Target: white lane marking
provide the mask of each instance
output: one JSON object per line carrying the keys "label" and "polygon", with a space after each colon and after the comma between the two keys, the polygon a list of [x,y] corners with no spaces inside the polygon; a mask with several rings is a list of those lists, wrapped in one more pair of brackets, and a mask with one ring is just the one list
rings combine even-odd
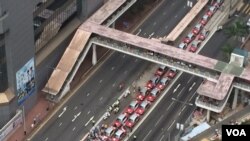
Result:
{"label": "white lane marking", "polygon": [[48,141],[48,136],[47,138],[43,141]]}
{"label": "white lane marking", "polygon": [[88,110],[87,115],[90,114],[91,111],[89,111]]}
{"label": "white lane marking", "polygon": [[186,6],[185,4],[183,8],[184,8],[185,10]]}
{"label": "white lane marking", "polygon": [[91,93],[87,93],[87,96],[91,95],[89,94]]}
{"label": "white lane marking", "polygon": [[189,83],[192,79],[194,76],[192,75],[188,81],[187,83]]}
{"label": "white lane marking", "polygon": [[175,119],[168,128],[167,131],[172,127],[175,121]]}
{"label": "white lane marking", "polygon": [[177,16],[179,15],[175,15],[175,18],[179,17]]}
{"label": "white lane marking", "polygon": [[100,80],[99,83],[102,83],[103,80]]}
{"label": "white lane marking", "polygon": [[113,86],[111,87],[115,87],[115,83],[111,85]]}
{"label": "white lane marking", "polygon": [[73,131],[77,128],[75,127],[71,130]]}
{"label": "white lane marking", "polygon": [[178,92],[177,98],[178,98],[184,89],[186,87],[183,87],[179,93]]}
{"label": "white lane marking", "polygon": [[75,110],[79,107],[75,106],[74,109]]}
{"label": "white lane marking", "polygon": [[94,118],[94,116],[92,116],[85,124],[85,128],[89,123],[89,122],[93,120]]}
{"label": "white lane marking", "polygon": [[137,60],[139,59],[135,59],[135,62],[139,61]]}
{"label": "white lane marking", "polygon": [[151,130],[150,130],[147,135],[143,138],[143,141],[146,140],[147,136],[149,136],[149,134],[153,131]]}
{"label": "white lane marking", "polygon": [[180,112],[179,115],[180,116],[183,111],[186,107],[185,105]]}
{"label": "white lane marking", "polygon": [[142,30],[140,28],[139,31],[135,34],[138,35],[140,34]]}
{"label": "white lane marking", "polygon": [[163,12],[163,15],[166,15],[166,12]]}
{"label": "white lane marking", "polygon": [[66,105],[63,109],[63,110],[58,116],[59,118],[64,114],[67,109],[67,107]]}
{"label": "white lane marking", "polygon": [[182,84],[178,84],[177,86],[173,91],[174,94],[180,86]]}
{"label": "white lane marking", "polygon": [[77,113],[79,114],[74,115],[74,119],[73,117],[72,122],[73,122],[78,118],[76,117],[80,116],[81,112]]}
{"label": "white lane marking", "polygon": [[98,100],[102,101],[103,97],[102,97]]}
{"label": "white lane marking", "polygon": [[193,87],[196,83],[195,81],[189,89],[189,91],[191,91]]}
{"label": "white lane marking", "polygon": [[194,96],[195,96],[196,92],[194,92],[194,93],[189,100],[189,103],[191,101]]}
{"label": "white lane marking", "polygon": [[111,69],[112,70],[116,69],[115,68],[114,65]]}
{"label": "white lane marking", "polygon": [[160,119],[156,122],[155,127],[159,124],[163,117],[163,115],[161,115]]}
{"label": "white lane marking", "polygon": [[153,25],[154,26],[158,23],[156,22],[154,22]]}
{"label": "white lane marking", "polygon": [[151,38],[155,33],[154,32],[150,34],[148,38]]}
{"label": "white lane marking", "polygon": [[124,54],[123,57],[124,58],[127,56]]}
{"label": "white lane marking", "polygon": [[59,128],[62,124],[62,123],[61,121],[59,124]]}
{"label": "white lane marking", "polygon": [[168,25],[167,25],[163,28],[168,29]]}
{"label": "white lane marking", "polygon": [[184,111],[185,107],[186,109],[186,104],[182,109],[181,111]]}
{"label": "white lane marking", "polygon": [[160,139],[160,141],[162,141],[164,137],[164,134]]}
{"label": "white lane marking", "polygon": [[173,104],[173,101],[167,109],[167,111],[170,109]]}
{"label": "white lane marking", "polygon": [[[149,107],[149,111],[143,116],[141,120],[137,123],[132,131],[131,133],[130,131],[130,135],[133,134],[146,119],[152,112],[155,108],[163,99],[163,98],[176,83],[176,82],[181,75],[182,77],[183,72],[181,72],[177,74],[176,78],[172,80],[174,82],[170,83],[170,84],[167,89],[163,91],[163,92],[158,99],[154,105],[153,103],[153,105],[150,109]],[[124,140],[124,141],[128,141],[130,136],[126,136]],[[85,137],[84,139],[86,139]]]}

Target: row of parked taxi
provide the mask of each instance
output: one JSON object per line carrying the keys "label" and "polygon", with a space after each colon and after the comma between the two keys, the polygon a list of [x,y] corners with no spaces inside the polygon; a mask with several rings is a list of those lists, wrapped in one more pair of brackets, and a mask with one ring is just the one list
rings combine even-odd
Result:
{"label": "row of parked taxi", "polygon": [[158,98],[162,91],[167,87],[170,82],[176,75],[178,73],[176,69],[172,68],[169,68],[165,66],[160,66],[155,72],[155,73],[151,79],[145,84],[145,86],[140,87],[136,93],[136,98],[130,102],[130,103],[124,110],[109,127],[105,130],[105,134],[102,139],[106,141],[119,141],[123,139],[129,131],[132,131],[134,126],[135,126],[149,108],[154,101]]}
{"label": "row of parked taxi", "polygon": [[220,7],[223,3],[223,0],[215,0],[215,1],[209,8],[199,21],[193,28],[191,32],[186,36],[178,46],[178,48],[184,49],[188,48],[188,51],[192,52],[196,52],[199,47],[200,47],[201,43],[201,42],[205,40],[209,33],[210,32],[203,27],[208,23],[208,22],[210,19],[214,14]]}

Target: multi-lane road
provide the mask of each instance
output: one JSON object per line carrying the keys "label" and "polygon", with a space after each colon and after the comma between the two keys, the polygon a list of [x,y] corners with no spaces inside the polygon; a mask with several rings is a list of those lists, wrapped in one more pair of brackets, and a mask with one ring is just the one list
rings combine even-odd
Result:
{"label": "multi-lane road", "polygon": [[[192,113],[195,108],[194,101],[197,94],[196,91],[202,80],[201,78],[185,73],[183,73],[175,83],[166,95],[156,107],[153,111],[133,134],[136,135],[138,140],[145,141],[150,141],[154,140],[161,141],[172,141],[176,137],[178,137],[179,130],[176,129],[176,123],[184,124],[188,119]],[[226,41],[228,39],[224,33],[225,32],[216,32],[210,39],[202,49],[199,53],[200,54],[210,57],[214,57],[218,59],[223,60],[223,55],[221,55],[222,51],[220,51],[222,46]],[[177,91],[173,93],[174,89],[180,84]],[[195,82],[195,84],[191,91],[188,90]],[[176,99],[181,102],[178,102],[172,99],[172,98]],[[194,104],[194,106],[190,106],[189,103]],[[186,103],[187,104],[180,103],[182,102]]]}
{"label": "multi-lane road", "polygon": [[[89,131],[91,125],[86,123],[93,117],[97,121],[102,115],[105,112],[106,108],[114,102],[120,94],[117,90],[117,87],[120,82],[124,82],[128,85],[151,63],[139,59],[118,53],[114,53],[82,87],[77,92],[68,102],[66,102],[55,116],[51,118],[47,124],[38,132],[32,140],[41,141],[59,141],[78,140]],[[154,140],[163,138],[164,141],[167,137],[166,132],[174,129],[174,125],[177,121],[181,122],[185,121],[193,110],[194,106],[189,106],[173,100],[171,98],[173,97],[181,101],[187,101],[193,103],[195,97],[194,95],[199,83],[201,82],[201,79],[184,73],[176,82],[173,87],[167,94],[153,112],[138,129],[135,134],[140,134],[137,139]],[[186,1],[165,0],[158,10],[155,11],[145,22],[139,29],[141,29],[140,36],[147,38],[151,35],[153,37],[167,35],[176,24],[180,21],[190,8],[186,6]],[[213,46],[206,46],[203,48],[211,48],[203,52],[206,54],[216,52],[219,48],[216,40],[211,40]],[[180,86],[177,91],[173,92],[173,88],[180,84]],[[191,91],[189,91],[190,85],[194,84],[196,83]],[[67,107],[64,113],[59,117],[58,117],[63,111],[63,107]],[[154,113],[163,113],[156,117]]]}
{"label": "multi-lane road", "polygon": [[[129,85],[136,77],[138,75],[145,69],[149,62],[141,60],[125,55],[118,53],[114,53],[99,69],[78,91],[59,111],[34,137],[32,140],[42,141],[46,140],[47,141],[54,141],[58,140],[59,141],[78,140],[89,131],[91,125],[85,126],[89,119],[94,116],[94,120],[98,120],[105,111],[107,107],[113,103],[120,95],[117,91],[117,86],[120,82],[124,82]],[[185,2],[179,1],[169,0],[165,0],[164,4],[140,27],[141,31],[141,36],[146,37],[146,38],[155,31],[157,31],[164,34],[170,31],[178,22],[188,10],[187,8],[181,9],[176,12],[176,8],[185,6]],[[165,14],[174,13],[180,13],[180,15],[176,16],[175,20],[171,20],[170,24],[168,26],[169,28],[162,29],[162,26],[166,27],[166,20],[161,17],[165,15],[160,15],[161,11],[159,10],[165,11]],[[63,107],[67,107],[65,111],[59,119],[58,117],[63,111]],[[156,17],[158,19],[151,19]]]}

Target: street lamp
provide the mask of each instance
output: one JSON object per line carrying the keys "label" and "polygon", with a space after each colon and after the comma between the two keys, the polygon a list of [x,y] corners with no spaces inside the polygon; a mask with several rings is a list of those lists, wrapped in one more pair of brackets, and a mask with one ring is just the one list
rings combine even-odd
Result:
{"label": "street lamp", "polygon": [[194,106],[192,105],[194,104],[185,102],[175,99],[177,98],[172,97],[171,99],[174,101],[184,104],[191,106]]}

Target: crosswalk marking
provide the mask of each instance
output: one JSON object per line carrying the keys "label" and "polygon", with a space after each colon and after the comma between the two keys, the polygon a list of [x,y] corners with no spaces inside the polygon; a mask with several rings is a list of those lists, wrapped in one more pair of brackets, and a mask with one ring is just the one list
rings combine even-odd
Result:
{"label": "crosswalk marking", "polygon": [[247,11],[244,13],[248,14],[250,11],[250,7],[248,7]]}
{"label": "crosswalk marking", "polygon": [[249,4],[246,4],[243,9],[242,12],[244,13],[247,8],[248,8]]}

